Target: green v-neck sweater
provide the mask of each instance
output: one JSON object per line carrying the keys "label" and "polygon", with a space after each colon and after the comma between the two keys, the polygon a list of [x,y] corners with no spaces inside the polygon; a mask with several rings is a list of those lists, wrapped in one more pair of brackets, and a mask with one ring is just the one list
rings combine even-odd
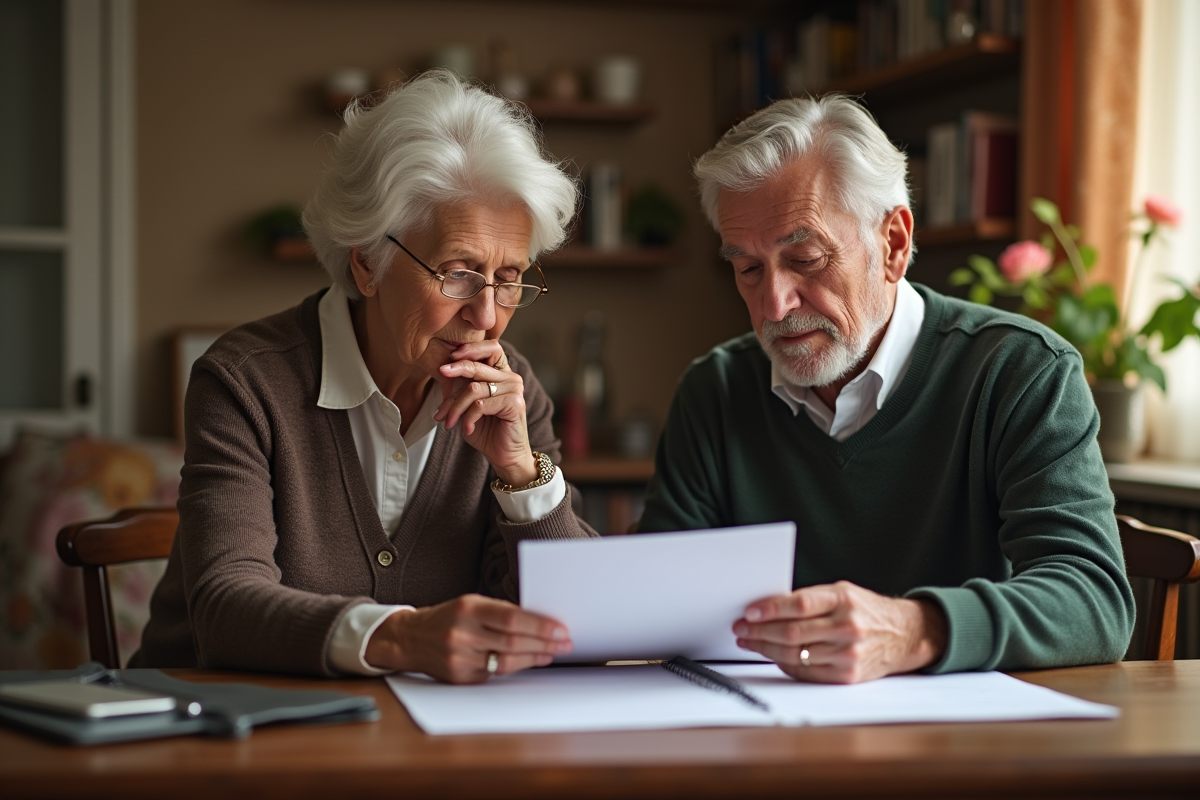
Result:
{"label": "green v-neck sweater", "polygon": [[1116,661],[1123,656],[1132,632],[1135,605],[1125,574],[1108,481],[1096,441],[1099,420],[1076,350],[1047,328],[1022,316],[952,299],[917,285],[927,311],[908,371],[874,418],[842,443],[820,430],[803,411],[797,415],[770,390],[770,363],[753,333],[726,342],[692,364],[681,380],[664,429],[639,531],[685,530],[791,520],[797,524],[794,587],[846,580],[884,594],[934,600],[950,622],[947,649],[932,671],[1036,668]]}

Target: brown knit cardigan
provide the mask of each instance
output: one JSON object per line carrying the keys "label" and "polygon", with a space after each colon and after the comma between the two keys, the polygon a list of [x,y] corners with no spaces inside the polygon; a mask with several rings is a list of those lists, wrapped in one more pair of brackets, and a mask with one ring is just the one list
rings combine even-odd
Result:
{"label": "brown knit cardigan", "polygon": [[[428,606],[471,592],[518,600],[517,543],[524,539],[552,540],[597,536],[577,515],[578,495],[569,485],[565,499],[546,518],[523,525],[506,520],[488,485],[494,476],[485,457],[464,442],[459,431],[438,427],[427,464],[392,540],[383,531],[361,468],[346,411],[318,408],[322,355],[318,305],[322,292],[279,314],[240,327],[222,336],[193,367],[185,401],[186,447],[179,502],[180,523],[165,575],[154,593],[141,647],[129,666],[223,668],[331,676],[326,650],[336,625],[349,608],[366,602]],[[559,445],[551,426],[552,404],[524,358],[504,343],[511,367],[524,379],[530,446],[559,462]]]}

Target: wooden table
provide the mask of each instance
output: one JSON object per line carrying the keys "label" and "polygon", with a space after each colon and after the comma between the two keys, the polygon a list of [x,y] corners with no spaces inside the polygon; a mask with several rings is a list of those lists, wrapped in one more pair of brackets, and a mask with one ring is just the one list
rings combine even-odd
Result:
{"label": "wooden table", "polygon": [[319,682],[277,677],[192,673],[181,676],[207,680],[252,680],[275,686],[319,686],[373,695],[383,712],[381,721],[335,726],[261,729],[244,741],[186,738],[87,748],[57,746],[0,728],[0,798],[84,796],[241,798],[305,797],[570,798],[615,797],[1023,797],[1200,797],[1200,661],[1140,662],[1019,674],[1025,680],[1123,708],[1119,720],[973,724],[936,724],[787,729],[719,729],[551,735],[427,736],[418,730],[381,680]]}

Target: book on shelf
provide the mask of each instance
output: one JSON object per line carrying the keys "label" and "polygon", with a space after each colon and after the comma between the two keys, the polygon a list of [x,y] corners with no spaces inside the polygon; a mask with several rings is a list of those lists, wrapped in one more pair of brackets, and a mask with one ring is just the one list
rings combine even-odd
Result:
{"label": "book on shelf", "polygon": [[1018,145],[1018,123],[1014,117],[967,110],[958,121],[942,123],[929,127],[927,138],[927,161],[923,202],[925,224],[931,227],[942,227],[987,218],[1009,218],[1015,216]]}
{"label": "book on shelf", "polygon": [[1014,117],[978,112],[966,112],[963,117],[962,128],[964,165],[960,173],[961,188],[958,194],[960,219],[971,220],[989,217],[1014,217],[1016,212],[1016,175],[1018,167],[1018,123]]}
{"label": "book on shelf", "polygon": [[784,30],[776,28],[756,28],[725,37],[718,42],[716,56],[715,106],[718,118],[723,123],[741,118],[775,100],[788,95],[786,72],[792,54]]}
{"label": "book on shelf", "polygon": [[616,165],[609,162],[598,161],[591,165],[585,181],[585,195],[583,215],[584,229],[584,242],[599,250],[611,251],[619,249],[622,243],[623,211],[620,170]]}
{"label": "book on shelf", "polygon": [[925,223],[931,227],[949,226],[956,221],[957,205],[956,190],[958,186],[957,177],[961,162],[959,151],[960,140],[958,122],[948,122],[930,126],[927,136],[927,167],[925,201]]}

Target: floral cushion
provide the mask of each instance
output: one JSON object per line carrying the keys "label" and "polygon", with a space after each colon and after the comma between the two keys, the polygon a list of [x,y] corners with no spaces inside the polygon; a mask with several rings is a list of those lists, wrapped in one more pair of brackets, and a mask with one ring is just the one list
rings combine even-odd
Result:
{"label": "floral cushion", "polygon": [[[0,477],[0,669],[69,668],[89,660],[81,570],[64,565],[57,556],[55,542],[59,529],[71,523],[108,517],[121,508],[143,505],[174,505],[178,496],[179,472],[183,462],[181,449],[174,442],[148,441],[119,442],[82,435],[66,435],[26,429],[19,432]],[[166,565],[162,561],[129,564],[108,568],[119,652],[125,660],[137,649],[149,611],[149,597]]]}

